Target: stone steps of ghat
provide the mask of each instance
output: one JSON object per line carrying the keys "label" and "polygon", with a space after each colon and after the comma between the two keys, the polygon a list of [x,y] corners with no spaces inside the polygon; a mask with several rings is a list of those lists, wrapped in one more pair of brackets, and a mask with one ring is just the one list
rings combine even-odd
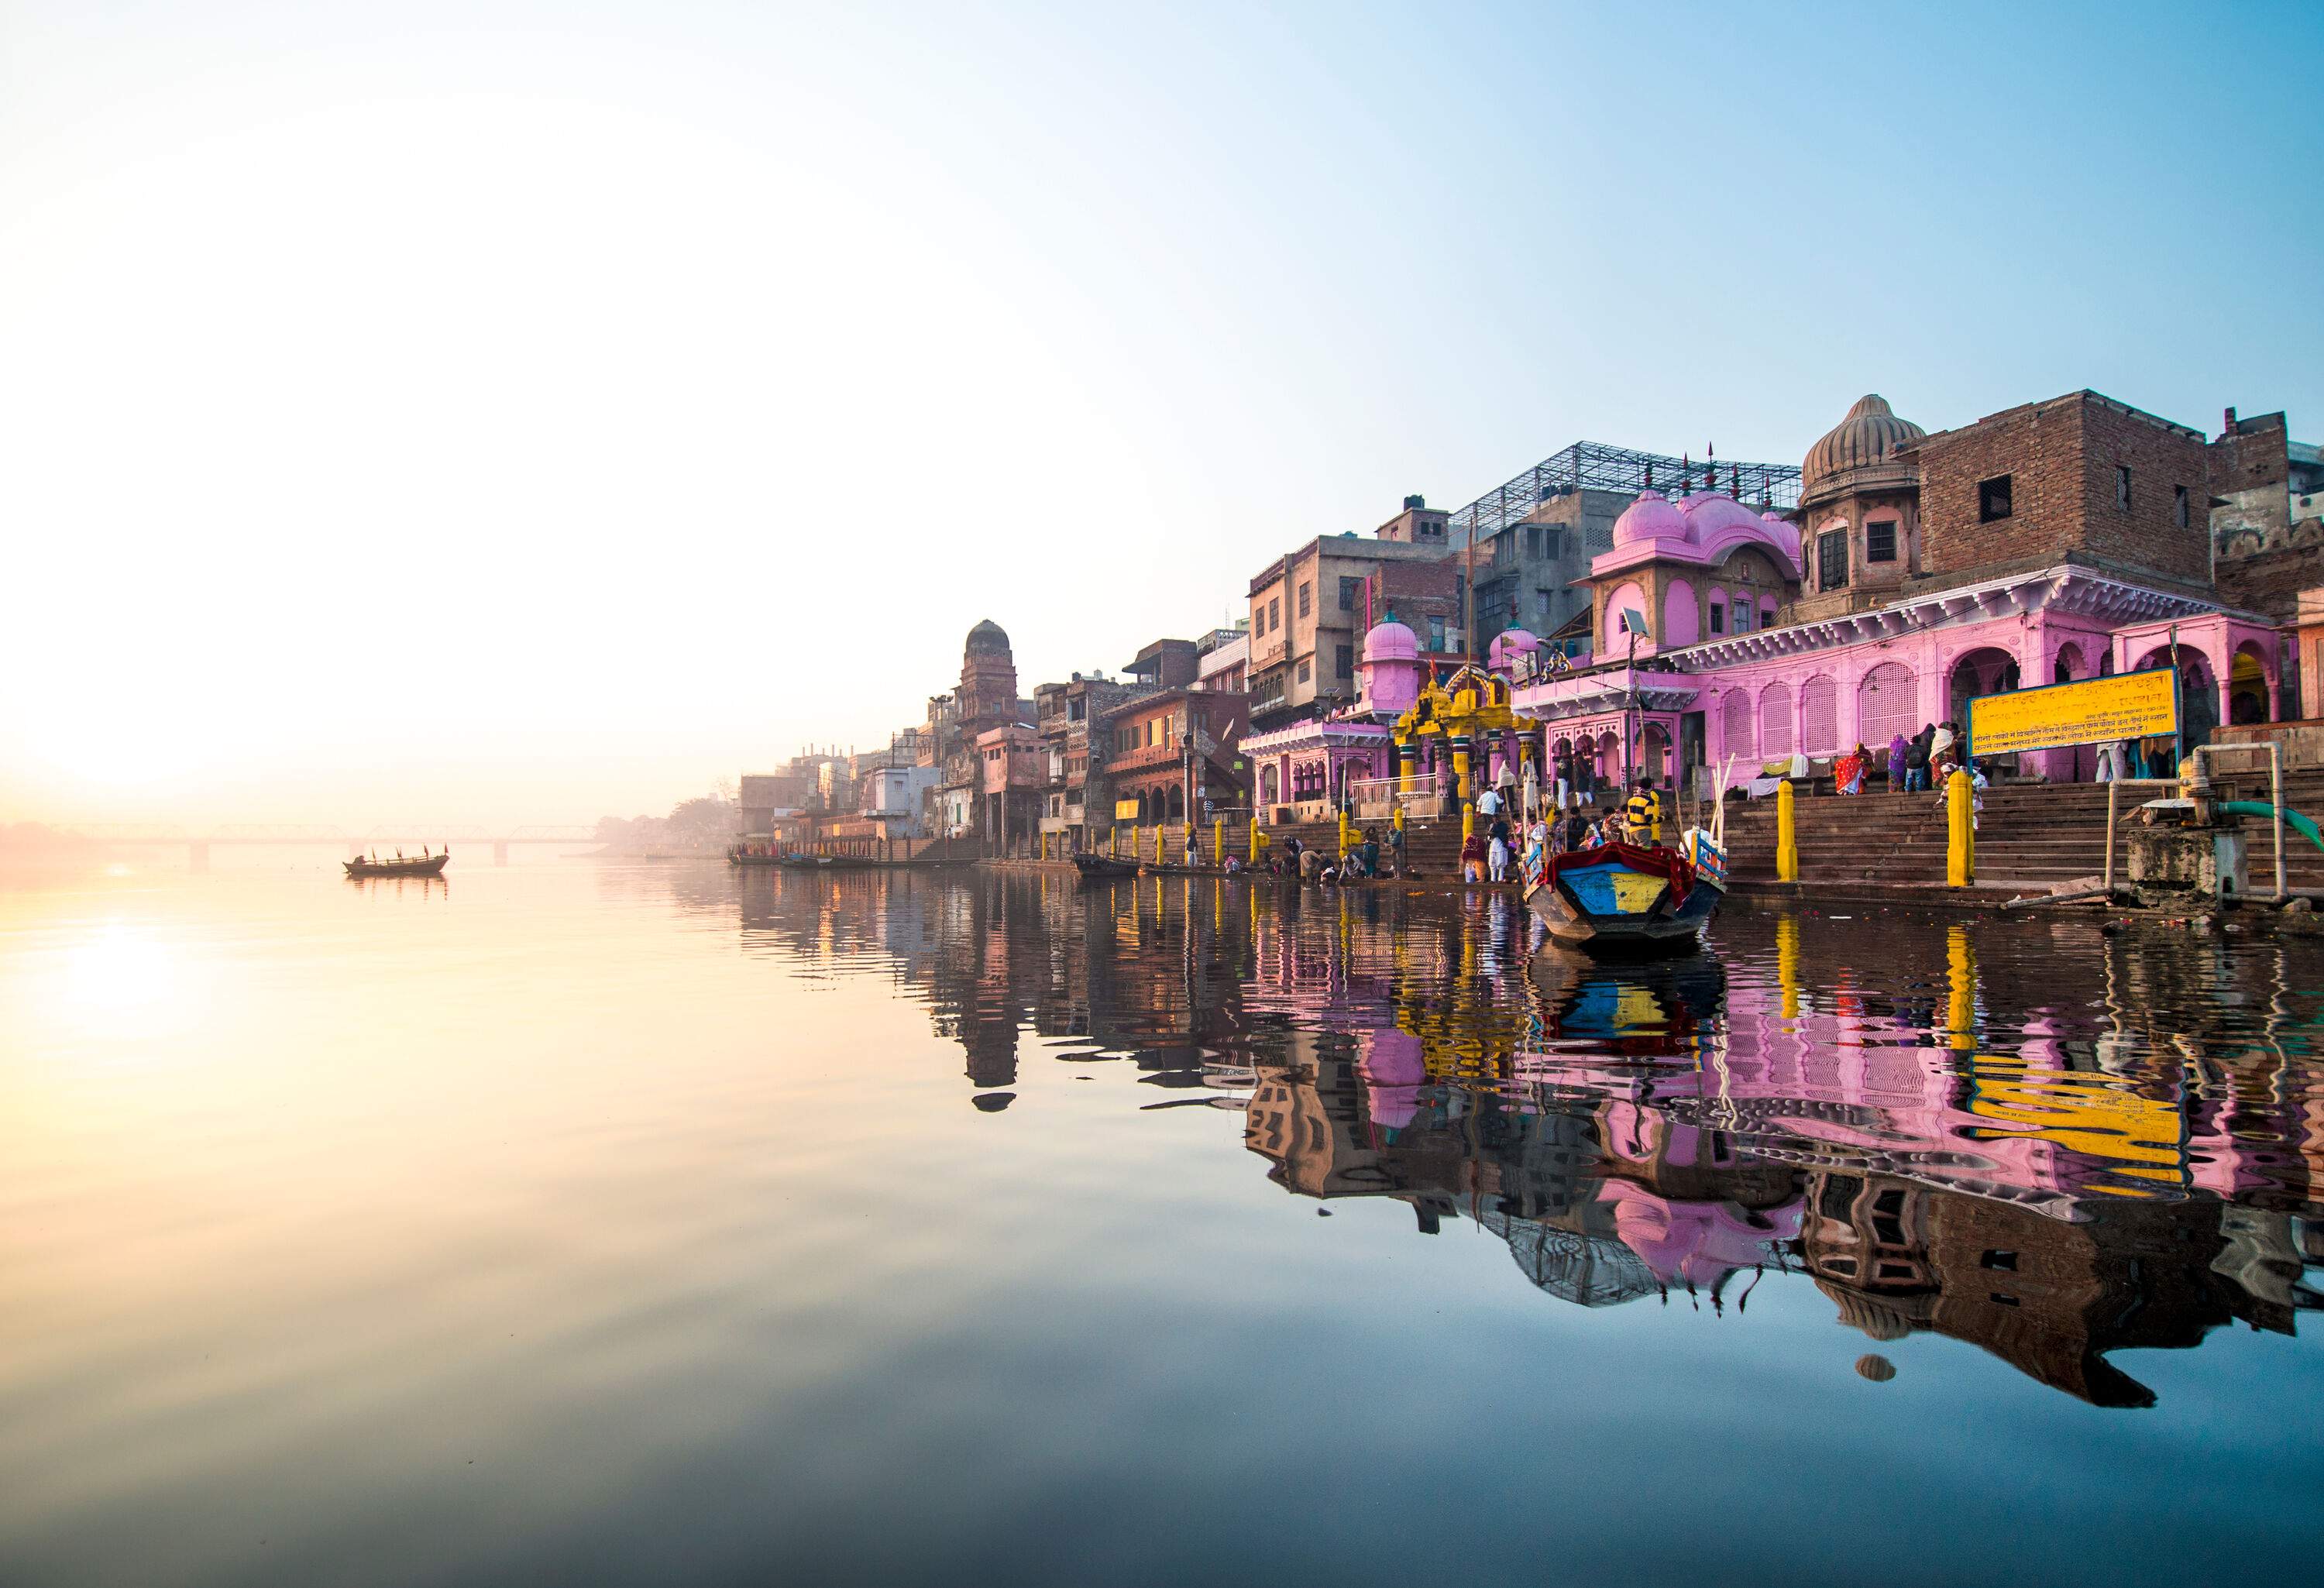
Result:
{"label": "stone steps of ghat", "polygon": [[[1802,873],[1805,880],[1906,880],[1942,876],[1949,840],[1943,804],[1935,795],[1870,795],[1844,799],[1828,796],[1800,799],[1796,806]],[[2107,790],[2103,785],[2031,785],[1987,789],[1980,815],[1978,867],[1980,876],[2051,882],[2095,874],[2102,867]],[[1773,878],[1775,813],[1772,799],[1729,807],[1727,834],[1733,874],[1753,880]],[[2324,852],[2287,833],[2286,880],[2292,887],[2324,888]],[[2284,803],[2309,815],[2324,812],[2324,772],[2302,770],[2285,778]],[[2237,797],[2265,797],[2264,775],[2221,780]],[[2272,869],[2272,854],[2264,833],[2255,833],[2252,862],[2256,880]]]}
{"label": "stone steps of ghat", "polygon": [[[1944,874],[1949,834],[1943,801],[1933,794],[1893,795],[1883,792],[1857,797],[1812,796],[1796,801],[1803,875],[1809,881],[1938,881]],[[1978,837],[1978,872],[1982,877],[2049,883],[2093,875],[2102,864],[2107,789],[2103,785],[2015,785],[1986,790]],[[1775,803],[1764,799],[1729,805],[1727,836],[1732,873],[1741,880],[1773,879]],[[1406,832],[1406,865],[1420,875],[1443,877],[1457,872],[1460,839],[1457,821],[1413,822]],[[2293,887],[2324,888],[2324,854],[2295,837],[2286,847],[2287,879]],[[2324,818],[2324,771],[2287,775],[2284,799],[2290,807]],[[1330,822],[1268,828],[1270,843],[1278,850],[1290,836],[1329,854],[1336,849],[1337,827]],[[1229,853],[1246,855],[1248,824],[1228,825]],[[2264,876],[2273,863],[2263,834],[2251,856],[2256,878]],[[1164,853],[1174,861],[1183,852],[1183,828],[1166,828]],[[2264,779],[2227,779],[2236,794],[2264,794]],[[1140,857],[1152,854],[1151,828],[1139,833]],[[1200,834],[1206,859],[1213,846],[1210,828]]]}

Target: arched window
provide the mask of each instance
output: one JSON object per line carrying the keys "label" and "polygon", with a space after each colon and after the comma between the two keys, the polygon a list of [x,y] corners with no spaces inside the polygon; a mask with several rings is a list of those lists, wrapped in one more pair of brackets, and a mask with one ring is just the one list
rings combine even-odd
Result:
{"label": "arched window", "polygon": [[1723,737],[1726,752],[1748,760],[1757,754],[1757,738],[1750,697],[1744,689],[1727,690],[1721,703]]}
{"label": "arched window", "polygon": [[1278,803],[1278,783],[1277,769],[1272,763],[1261,768],[1259,782],[1262,805],[1271,806]]}
{"label": "arched window", "polygon": [[1819,674],[1808,679],[1802,688],[1800,748],[1811,753],[1823,753],[1840,750],[1837,709],[1837,687],[1831,676]]}
{"label": "arched window", "polygon": [[1912,673],[1900,663],[1884,662],[1869,671],[1858,685],[1858,738],[1871,749],[1884,749],[1891,739],[1900,734],[1910,739],[1915,733],[1915,688]]}
{"label": "arched window", "polygon": [[2053,683],[2073,682],[2082,672],[2081,654],[2077,645],[2069,644],[2062,647],[2059,652],[2053,667]]}
{"label": "arched window", "polygon": [[1766,758],[1790,755],[1794,750],[1792,696],[1788,686],[1779,683],[1769,686],[1762,694],[1760,704],[1760,753]]}

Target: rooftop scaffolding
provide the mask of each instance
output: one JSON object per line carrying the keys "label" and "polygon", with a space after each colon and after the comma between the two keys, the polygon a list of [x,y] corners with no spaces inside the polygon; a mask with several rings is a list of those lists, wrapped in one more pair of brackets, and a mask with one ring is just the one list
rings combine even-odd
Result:
{"label": "rooftop scaffolding", "polygon": [[1488,537],[1526,516],[1546,496],[1575,487],[1635,494],[1651,486],[1674,495],[1703,485],[1708,469],[1712,484],[1748,505],[1787,510],[1798,504],[1802,471],[1797,466],[1715,460],[1695,463],[1684,458],[1646,453],[1600,443],[1580,440],[1451,514],[1448,544],[1456,549],[1467,543],[1471,536]]}

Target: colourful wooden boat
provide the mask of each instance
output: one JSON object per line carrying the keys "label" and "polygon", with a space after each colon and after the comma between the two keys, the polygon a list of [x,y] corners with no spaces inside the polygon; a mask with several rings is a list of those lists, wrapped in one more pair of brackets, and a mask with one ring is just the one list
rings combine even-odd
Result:
{"label": "colourful wooden boat", "polygon": [[1697,865],[1693,854],[1709,862],[1713,846],[1703,834],[1689,834],[1689,854],[1660,845],[1640,846],[1622,841],[1537,858],[1525,875],[1525,901],[1557,941],[1597,951],[1670,952],[1692,948],[1723,898],[1723,854],[1716,865]]}

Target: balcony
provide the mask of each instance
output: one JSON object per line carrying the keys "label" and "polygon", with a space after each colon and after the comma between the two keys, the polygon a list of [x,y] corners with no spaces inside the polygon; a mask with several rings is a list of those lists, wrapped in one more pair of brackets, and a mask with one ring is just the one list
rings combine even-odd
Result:
{"label": "balcony", "polygon": [[1144,746],[1117,754],[1107,762],[1106,771],[1112,775],[1145,770],[1157,766],[1177,765],[1181,762],[1184,752],[1176,743]]}

